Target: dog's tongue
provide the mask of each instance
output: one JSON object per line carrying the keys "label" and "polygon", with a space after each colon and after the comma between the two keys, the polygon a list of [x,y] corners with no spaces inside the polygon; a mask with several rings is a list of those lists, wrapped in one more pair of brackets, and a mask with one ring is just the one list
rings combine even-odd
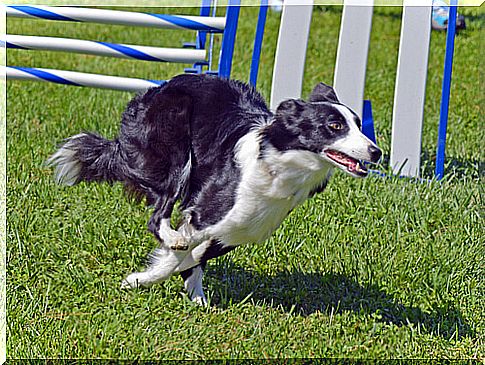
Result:
{"label": "dog's tongue", "polygon": [[327,156],[342,165],[346,166],[348,171],[356,174],[363,175],[367,174],[367,170],[361,163],[361,162],[347,155],[337,151],[331,150],[326,151]]}
{"label": "dog's tongue", "polygon": [[329,156],[329,157],[343,165],[347,166],[350,168],[358,162],[358,161],[342,153],[336,151],[330,150],[325,153]]}

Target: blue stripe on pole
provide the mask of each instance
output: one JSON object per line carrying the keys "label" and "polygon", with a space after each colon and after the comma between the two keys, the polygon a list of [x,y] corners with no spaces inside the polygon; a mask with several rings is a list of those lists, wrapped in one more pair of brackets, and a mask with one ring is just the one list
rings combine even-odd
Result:
{"label": "blue stripe on pole", "polygon": [[12,66],[8,66],[8,67],[16,69],[32,75],[39,78],[47,81],[56,83],[60,84],[76,86],[83,86],[81,85],[76,83],[58,76],[38,69],[32,68],[28,68]]}
{"label": "blue stripe on pole", "polygon": [[449,106],[451,83],[454,48],[454,44],[456,28],[457,6],[457,0],[451,0],[449,10],[446,44],[445,61],[442,88],[442,94],[441,101],[437,151],[435,174],[437,180],[441,180],[444,175],[445,152],[447,128],[449,112]]}
{"label": "blue stripe on pole", "polygon": [[165,80],[157,80],[149,79],[151,80],[146,80],[153,83],[159,86],[166,84],[168,82]]}
{"label": "blue stripe on pole", "polygon": [[222,30],[194,21],[173,15],[160,14],[150,13],[145,13],[147,14],[163,20],[186,29],[196,30],[200,31],[217,32],[222,32]]}
{"label": "blue stripe on pole", "polygon": [[7,48],[12,49],[20,49],[27,50],[30,48],[23,47],[10,42],[8,42],[0,41],[0,48],[4,48],[6,43]]}
{"label": "blue stripe on pole", "polygon": [[112,49],[134,59],[149,61],[155,61],[159,62],[161,61],[165,61],[165,60],[157,58],[138,50],[125,46],[118,44],[109,43],[103,42],[94,42],[102,45]]}
{"label": "blue stripe on pole", "polygon": [[77,23],[77,20],[57,14],[49,11],[29,6],[12,6],[14,5],[10,6],[9,7],[17,10],[32,16],[37,17],[43,19],[53,20],[70,21],[76,21]]}

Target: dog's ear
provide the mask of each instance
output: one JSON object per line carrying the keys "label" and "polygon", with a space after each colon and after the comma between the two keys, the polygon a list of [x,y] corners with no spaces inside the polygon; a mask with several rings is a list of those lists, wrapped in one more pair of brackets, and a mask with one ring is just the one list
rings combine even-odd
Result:
{"label": "dog's ear", "polygon": [[339,103],[339,101],[334,89],[330,86],[323,83],[318,83],[315,87],[310,95],[309,100],[311,102],[326,102]]}
{"label": "dog's ear", "polygon": [[276,111],[276,114],[285,115],[283,114],[290,115],[300,112],[305,106],[305,101],[298,99],[289,99],[280,103]]}
{"label": "dog's ear", "polygon": [[276,111],[275,116],[277,120],[281,123],[281,126],[285,126],[286,130],[293,133],[298,133],[298,125],[304,113],[307,108],[307,102],[297,99],[289,99],[280,103]]}

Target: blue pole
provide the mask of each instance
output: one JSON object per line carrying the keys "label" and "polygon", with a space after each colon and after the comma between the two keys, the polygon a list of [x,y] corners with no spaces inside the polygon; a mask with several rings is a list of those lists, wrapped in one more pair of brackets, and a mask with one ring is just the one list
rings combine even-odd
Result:
{"label": "blue pole", "polygon": [[373,142],[376,143],[375,130],[374,126],[374,122],[372,110],[372,105],[370,100],[364,100],[363,108],[362,125],[362,133]]}
{"label": "blue pole", "polygon": [[[196,44],[196,48],[199,49],[204,49],[205,47],[207,32],[205,31],[198,31],[197,33]],[[202,0],[201,8],[200,12],[200,16],[210,16],[211,4],[211,0]]]}
{"label": "blue pole", "polygon": [[446,44],[445,61],[443,77],[441,102],[439,126],[438,135],[437,152],[435,174],[437,180],[441,180],[444,175],[445,149],[446,145],[446,138],[449,110],[450,91],[451,85],[452,69],[454,50],[454,44],[456,28],[457,6],[457,0],[451,0],[450,3],[448,21]]}
{"label": "blue pole", "polygon": [[268,0],[261,0],[260,8],[258,18],[254,43],[252,59],[250,71],[249,83],[253,86],[256,87],[257,80],[259,68],[260,57],[262,46],[263,39],[268,7]]}
{"label": "blue pole", "polygon": [[232,62],[233,55],[236,36],[237,26],[239,17],[240,5],[240,0],[230,0],[227,7],[226,24],[223,35],[219,65],[219,71],[218,75],[222,78],[230,78]]}

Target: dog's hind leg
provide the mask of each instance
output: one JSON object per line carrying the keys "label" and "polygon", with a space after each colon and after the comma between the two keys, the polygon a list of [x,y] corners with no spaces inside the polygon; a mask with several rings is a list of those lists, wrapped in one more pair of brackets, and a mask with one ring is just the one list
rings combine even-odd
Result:
{"label": "dog's hind leg", "polygon": [[207,306],[207,300],[204,294],[202,283],[203,273],[205,264],[200,264],[192,268],[181,272],[180,273],[184,281],[184,286],[191,300],[195,303],[202,306]]}
{"label": "dog's hind leg", "polygon": [[[149,264],[145,271],[130,274],[122,283],[122,288],[137,287],[141,286],[148,287],[154,284],[168,279],[173,273],[183,271],[198,265],[203,254],[211,241],[207,239],[206,234],[204,230],[198,231],[188,222],[184,222],[181,226],[178,231],[173,231],[188,243],[189,250],[182,251],[174,249],[168,245],[163,244],[152,253],[149,257]],[[162,222],[169,225],[169,218],[165,222],[162,218]]]}
{"label": "dog's hind leg", "polygon": [[132,273],[123,280],[121,287],[124,288],[149,287],[154,284],[166,280],[175,272],[177,267],[182,263],[187,255],[187,251],[175,251],[167,247],[163,246],[156,249],[149,257],[149,264],[145,271]]}

